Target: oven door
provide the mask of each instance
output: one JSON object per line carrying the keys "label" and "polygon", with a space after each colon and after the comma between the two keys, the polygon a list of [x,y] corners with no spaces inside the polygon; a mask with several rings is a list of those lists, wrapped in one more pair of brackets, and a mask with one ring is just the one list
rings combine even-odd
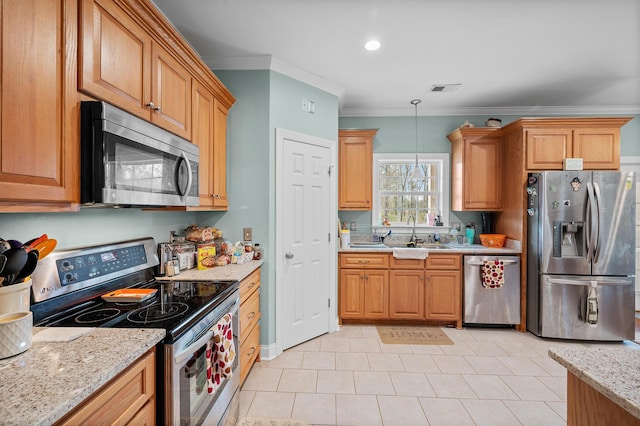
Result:
{"label": "oven door", "polygon": [[[239,386],[239,343],[238,338],[239,332],[238,311],[240,294],[236,291],[222,302],[211,314],[174,343],[165,346],[165,370],[167,374],[165,394],[166,398],[165,415],[165,424],[178,425],[200,425],[207,419],[207,424],[218,424],[225,414]],[[228,313],[232,313],[232,320],[233,342],[236,354],[232,363],[232,372],[231,377],[224,379],[213,393],[208,393],[207,368],[207,344],[213,337],[212,328]],[[230,417],[238,417],[236,412]]]}

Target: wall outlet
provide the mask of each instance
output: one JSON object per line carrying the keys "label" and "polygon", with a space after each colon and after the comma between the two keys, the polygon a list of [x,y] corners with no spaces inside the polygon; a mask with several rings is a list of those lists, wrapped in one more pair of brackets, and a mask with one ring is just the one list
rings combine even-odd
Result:
{"label": "wall outlet", "polygon": [[355,232],[357,230],[356,221],[351,221],[350,224],[350,230],[351,232]]}
{"label": "wall outlet", "polygon": [[246,241],[252,241],[252,228],[250,227],[246,227],[244,228],[243,229],[243,240]]}

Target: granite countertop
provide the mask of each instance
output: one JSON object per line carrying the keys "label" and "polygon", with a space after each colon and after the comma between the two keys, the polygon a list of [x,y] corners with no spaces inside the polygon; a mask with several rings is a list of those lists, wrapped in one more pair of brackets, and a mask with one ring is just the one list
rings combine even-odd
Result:
{"label": "granite countertop", "polygon": [[[69,342],[34,342],[26,352],[12,357],[0,360],[0,422],[4,425],[48,425],[55,422],[125,369],[165,337],[165,329],[128,329],[96,328],[89,333]],[[34,335],[43,328],[33,328]]]}
{"label": "granite countertop", "polygon": [[[474,244],[475,245],[463,245],[446,245],[450,248],[440,249],[442,248],[429,249],[429,254],[433,254],[444,253],[442,254],[453,253],[472,254],[481,255],[493,255],[495,254],[502,255],[521,254],[521,249],[505,247],[503,248],[492,248]],[[393,247],[381,247],[377,248],[373,247],[352,247],[348,248],[340,248],[338,251],[342,253],[373,252],[382,252],[393,253]]]}
{"label": "granite countertop", "polygon": [[640,346],[633,344],[629,344],[622,347],[566,347],[549,349],[549,356],[565,367],[577,377],[595,389],[635,417],[640,419]]}
{"label": "granite countertop", "polygon": [[195,269],[183,270],[179,274],[170,277],[164,276],[157,276],[155,280],[162,281],[240,281],[249,275],[263,264],[263,260],[254,260],[243,264],[230,264],[226,266],[215,267],[202,270]]}

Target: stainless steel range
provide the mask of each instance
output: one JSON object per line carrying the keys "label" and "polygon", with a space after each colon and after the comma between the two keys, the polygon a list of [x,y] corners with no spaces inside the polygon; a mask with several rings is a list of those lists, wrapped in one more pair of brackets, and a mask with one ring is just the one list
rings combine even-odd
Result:
{"label": "stainless steel range", "polygon": [[[171,425],[199,425],[206,420],[207,424],[235,424],[238,416],[237,392],[239,386],[238,355],[233,358],[231,369],[232,373],[209,393],[207,370],[211,371],[211,343],[216,325],[230,320],[235,351],[239,350],[238,333],[238,320],[239,294],[237,282],[155,281],[154,269],[158,264],[156,242],[151,238],[142,239],[54,252],[40,263],[32,278],[33,301],[31,306],[35,326],[48,327],[68,326],[81,327],[162,328],[166,330],[166,338],[157,346],[157,386],[156,399],[158,424]],[[130,292],[134,290],[152,290],[153,296],[138,302],[119,302],[101,297],[121,289]]]}

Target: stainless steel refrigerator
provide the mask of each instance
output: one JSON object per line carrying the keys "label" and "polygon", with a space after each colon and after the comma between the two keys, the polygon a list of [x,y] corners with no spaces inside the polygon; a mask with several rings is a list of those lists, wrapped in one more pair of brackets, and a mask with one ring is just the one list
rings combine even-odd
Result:
{"label": "stainless steel refrigerator", "polygon": [[527,329],[540,337],[588,340],[617,341],[634,338],[635,262],[635,218],[636,188],[635,173],[629,172],[564,171],[548,171],[530,174],[527,189],[528,234],[527,273]]}

